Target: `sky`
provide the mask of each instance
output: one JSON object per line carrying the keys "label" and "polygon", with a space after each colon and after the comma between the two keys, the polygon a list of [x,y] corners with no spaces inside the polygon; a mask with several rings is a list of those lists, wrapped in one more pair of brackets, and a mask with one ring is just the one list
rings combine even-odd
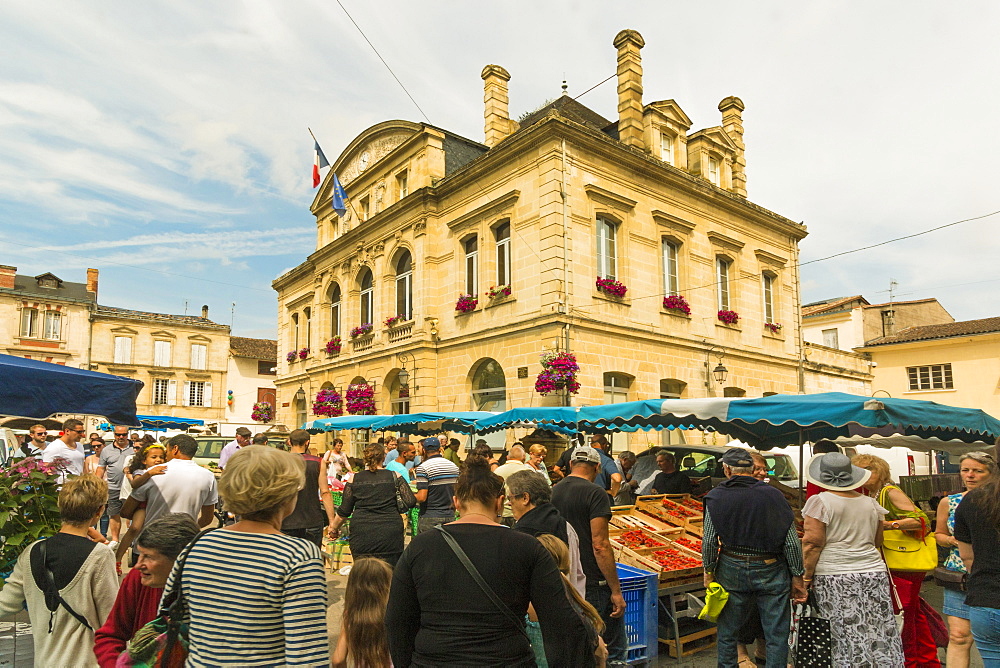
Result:
{"label": "sky", "polygon": [[[644,102],[674,98],[694,121],[692,130],[719,125],[718,101],[732,94],[743,99],[749,200],[808,226],[810,234],[801,244],[802,263],[1000,210],[998,189],[1000,52],[995,45],[1000,3],[858,2],[617,2],[563,1],[494,3],[441,0],[433,3],[333,0],[136,3],[8,0],[0,4],[0,262],[31,276],[50,271],[64,280],[83,282],[87,266],[100,269],[100,304],[155,312],[196,313],[207,303],[212,320],[232,325],[235,336],[275,337],[277,300],[270,281],[314,251],[311,127],[331,162],[364,129],[387,119],[424,120],[480,142],[483,138],[481,68],[495,62],[510,71],[510,113],[515,118],[557,96],[563,79],[574,97],[615,72],[614,34],[629,27],[643,34]],[[937,297],[957,320],[998,316],[1000,213],[904,241],[802,266],[803,302],[862,293],[872,304],[888,300],[890,280],[896,281],[895,300]],[[579,98],[608,119],[617,117],[614,79]],[[350,14],[410,93],[417,108],[345,13]]]}

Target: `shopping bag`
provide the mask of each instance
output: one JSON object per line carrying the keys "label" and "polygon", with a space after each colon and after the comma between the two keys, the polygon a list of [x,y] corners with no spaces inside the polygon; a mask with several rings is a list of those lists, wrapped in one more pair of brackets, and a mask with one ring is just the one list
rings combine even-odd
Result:
{"label": "shopping bag", "polygon": [[920,597],[919,602],[920,608],[927,620],[931,635],[937,647],[943,648],[948,646],[950,639],[949,629],[940,614],[927,601]]}
{"label": "shopping bag", "polygon": [[832,633],[830,620],[821,617],[810,592],[810,597],[805,604],[796,604],[794,608],[793,620],[790,638],[792,665],[796,668],[832,668]]}
{"label": "shopping bag", "polygon": [[725,606],[729,597],[729,593],[717,582],[712,582],[706,589],[705,605],[698,615],[698,619],[706,620],[712,622],[716,622],[719,615]]}

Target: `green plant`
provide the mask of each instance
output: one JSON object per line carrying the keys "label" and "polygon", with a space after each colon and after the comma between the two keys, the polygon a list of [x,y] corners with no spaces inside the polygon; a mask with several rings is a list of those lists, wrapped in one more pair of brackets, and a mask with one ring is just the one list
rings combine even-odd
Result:
{"label": "green plant", "polygon": [[24,547],[41,538],[51,536],[59,531],[61,523],[57,500],[62,475],[59,460],[48,464],[32,456],[12,463],[7,467],[1,468],[0,483],[0,583],[4,582]]}

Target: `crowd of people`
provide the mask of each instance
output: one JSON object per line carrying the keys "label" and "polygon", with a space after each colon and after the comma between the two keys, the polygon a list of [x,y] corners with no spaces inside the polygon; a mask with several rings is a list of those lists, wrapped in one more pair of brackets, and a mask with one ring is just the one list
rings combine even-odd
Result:
{"label": "crowd of people", "polygon": [[[26,604],[33,628],[36,665],[139,665],[142,639],[164,614],[183,604],[185,665],[424,666],[626,666],[625,604],[610,541],[611,505],[634,498],[645,485],[656,493],[686,493],[695,488],[668,451],[656,454],[657,471],[646,481],[633,480],[636,456],[625,451],[616,461],[604,436],[567,450],[550,471],[544,445],[520,441],[496,458],[485,441],[475,444],[463,459],[456,438],[390,439],[365,446],[361,462],[347,457],[339,438],[321,458],[310,452],[310,433],[295,429],[284,450],[260,444],[244,429],[223,451],[218,476],[192,461],[198,445],[189,435],[133,441],[124,427],[115,427],[112,443],[95,442],[93,460],[82,454],[83,423],[69,419],[57,441],[45,444],[45,427],[33,427],[20,455],[60,461],[66,475],[57,498],[62,524],[58,534],[26,546],[0,593],[0,616],[15,614]],[[725,479],[704,496],[703,585],[721,584],[729,598],[718,617],[718,665],[789,665],[793,607],[808,606],[830,623],[832,666],[937,666],[936,613],[920,595],[927,571],[887,562],[881,549],[887,532],[937,544],[949,551],[943,565],[949,666],[967,666],[973,643],[988,666],[1000,663],[1000,480],[994,457],[974,451],[961,457],[964,491],[941,499],[936,524],[893,482],[886,460],[867,454],[848,457],[830,442],[819,442],[807,469],[807,501],[799,512],[769,479],[765,457],[743,448],[731,448],[719,459]],[[334,647],[327,640],[327,583],[322,549],[348,527],[352,560],[340,633]],[[406,544],[403,515],[418,506],[416,535]],[[220,498],[228,515],[215,514]],[[122,561],[132,567],[122,580]]]}

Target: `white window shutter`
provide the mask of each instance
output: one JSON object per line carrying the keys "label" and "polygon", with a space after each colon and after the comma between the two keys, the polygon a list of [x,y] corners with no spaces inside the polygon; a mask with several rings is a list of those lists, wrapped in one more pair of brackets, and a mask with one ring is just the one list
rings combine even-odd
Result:
{"label": "white window shutter", "polygon": [[127,364],[131,364],[132,344],[132,339],[129,337],[123,337],[124,342],[123,349],[124,356],[123,357],[123,363]]}
{"label": "white window shutter", "polygon": [[212,382],[205,382],[203,388],[204,389],[203,396],[203,407],[212,407]]}
{"label": "white window shutter", "polygon": [[189,406],[190,396],[190,381],[183,381],[183,385],[182,406]]}
{"label": "white window shutter", "polygon": [[177,381],[172,379],[167,381],[167,386],[166,399],[168,405],[176,405],[177,385]]}

